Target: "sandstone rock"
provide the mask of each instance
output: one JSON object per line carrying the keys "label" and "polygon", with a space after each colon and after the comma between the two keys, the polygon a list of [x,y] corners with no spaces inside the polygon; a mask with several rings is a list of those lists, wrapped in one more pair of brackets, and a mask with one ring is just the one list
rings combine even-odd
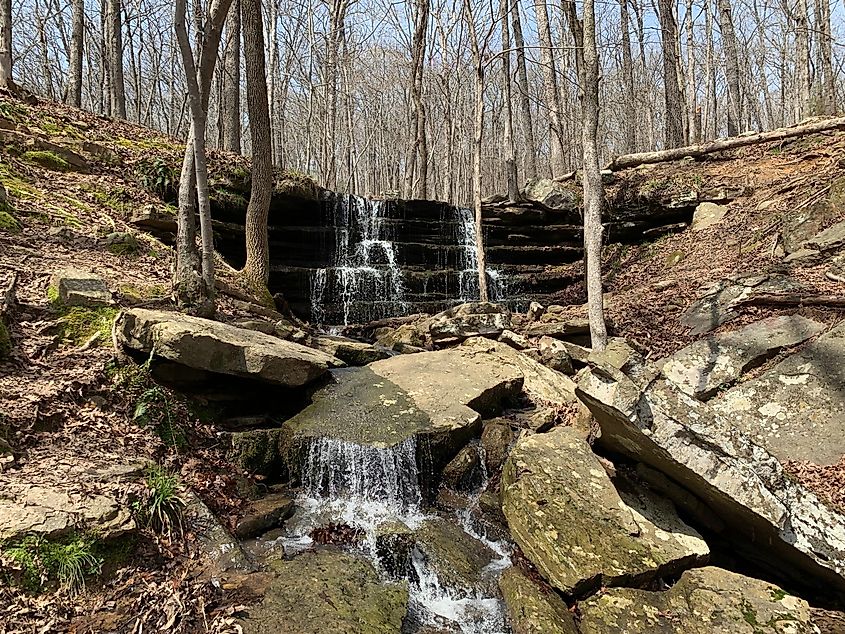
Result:
{"label": "sandstone rock", "polygon": [[539,353],[540,361],[549,368],[568,375],[574,374],[574,370],[571,358],[565,343],[552,337],[544,336],[539,340]]}
{"label": "sandstone rock", "polygon": [[826,258],[819,250],[805,248],[801,248],[791,253],[784,258],[784,263],[792,265],[808,266],[812,266],[820,262]]}
{"label": "sandstone rock", "polygon": [[[391,447],[411,438],[419,438],[436,464],[443,467],[469,439],[479,431],[481,416],[495,414],[503,401],[519,393],[523,382],[522,373],[515,367],[502,362],[502,354],[462,346],[448,350],[396,356],[363,367],[333,371],[334,381],[314,394],[311,405],[285,423],[282,428],[288,463],[296,474],[304,450],[312,438],[326,437],[377,447]],[[492,343],[516,354],[520,354],[503,344]]]}
{"label": "sandstone rock", "polygon": [[827,197],[794,213],[786,214],[785,223],[781,233],[786,252],[791,253],[804,247],[806,242],[819,233],[821,229],[831,221],[840,219],[845,205],[845,178],[840,177],[832,183]]}
{"label": "sandstone rock", "polygon": [[366,365],[373,362],[390,357],[391,353],[385,348],[343,337],[331,335],[316,335],[311,338],[311,346],[341,360],[349,365],[358,366]]}
{"label": "sandstone rock", "polygon": [[479,470],[480,462],[480,458],[478,448],[476,444],[470,444],[461,449],[455,457],[447,464],[442,473],[442,478],[443,484],[455,490],[473,490],[475,481],[480,481],[480,474]]}
{"label": "sandstone rock", "polygon": [[691,228],[692,231],[700,231],[720,223],[728,211],[728,207],[710,202],[703,202],[698,205],[694,213]]}
{"label": "sandstone rock", "polygon": [[472,350],[493,356],[501,366],[509,367],[524,377],[523,391],[538,404],[560,405],[575,401],[574,390],[575,384],[570,378],[535,361],[526,355],[504,344],[484,338],[473,338],[464,342],[459,348],[463,350]]}
{"label": "sandstone rock", "polygon": [[599,443],[611,451],[647,464],[702,500],[725,525],[738,549],[761,566],[769,566],[774,574],[794,577],[797,582],[845,593],[845,518],[827,508],[811,493],[788,477],[777,460],[743,433],[732,426],[709,406],[686,395],[670,382],[659,379],[657,369],[650,365],[627,369],[628,374],[607,365],[580,374],[577,395],[586,403],[601,426],[602,433]]}
{"label": "sandstone rock", "polygon": [[50,282],[50,288],[55,290],[58,301],[67,306],[101,306],[113,304],[111,293],[102,278],[89,272],[73,269],[67,269],[54,274]]}
{"label": "sandstone rock", "polygon": [[195,528],[196,538],[211,566],[212,576],[218,576],[237,571],[241,572],[254,570],[253,564],[249,561],[238,540],[232,537],[201,499],[190,490],[185,494],[186,512],[193,516],[193,524]]}
{"label": "sandstone rock", "polygon": [[496,557],[495,553],[485,544],[464,532],[462,528],[453,522],[442,518],[436,518],[424,521],[416,532],[416,546],[438,578],[442,585],[456,589],[462,596],[475,596],[480,592],[489,592],[494,582],[486,568]]}
{"label": "sandstone rock", "polygon": [[231,323],[237,327],[267,334],[274,334],[275,330],[275,325],[273,322],[257,319],[238,319]]}
{"label": "sandstone rock", "polygon": [[146,353],[153,351],[158,356],[192,368],[259,380],[288,387],[301,387],[324,374],[329,368],[343,366],[341,361],[322,352],[257,332],[214,321],[172,312],[134,309],[121,313],[116,324],[117,339],[126,347]]}
{"label": "sandstone rock", "polygon": [[78,529],[94,532],[102,539],[116,538],[135,530],[136,526],[129,508],[108,495],[83,495],[66,489],[8,483],[0,493],[0,542],[18,540],[30,534],[50,539],[58,538]]}
{"label": "sandstone rock", "polygon": [[235,529],[236,536],[241,539],[256,537],[269,530],[277,527],[293,512],[293,503],[292,499],[282,494],[272,493],[262,498],[250,503],[247,507],[243,516],[238,522]]}
{"label": "sandstone rock", "polygon": [[[523,330],[523,334],[529,337],[537,337],[546,336],[563,339],[589,334],[589,323],[587,319],[578,317],[577,318],[563,319],[556,321],[547,321],[530,324]],[[548,318],[551,313],[548,313],[544,318]]]}
{"label": "sandstone rock", "polygon": [[510,567],[502,573],[499,583],[507,608],[514,634],[578,634],[573,618],[562,599],[551,589],[542,588],[517,567]]}
{"label": "sandstone rock", "polygon": [[839,256],[841,257],[834,258],[825,274],[827,278],[834,282],[845,283],[845,256]]}
{"label": "sandstone rock", "polygon": [[655,577],[674,573],[705,561],[710,551],[702,538],[677,517],[671,504],[648,495],[643,491],[635,493],[627,492],[623,500],[589,446],[570,429],[562,427],[547,433],[524,437],[517,442],[505,464],[502,477],[502,495],[503,509],[513,538],[550,584],[567,594],[578,595],[598,587],[645,582]]}
{"label": "sandstone rock", "polygon": [[532,346],[531,342],[525,337],[509,330],[504,330],[499,337],[499,341],[507,344],[517,350],[524,350]]}
{"label": "sandstone rock", "polygon": [[248,473],[261,475],[278,479],[286,473],[286,466],[283,458],[281,445],[282,429],[255,429],[250,431],[235,432],[229,435],[228,459]]}
{"label": "sandstone rock", "polygon": [[806,244],[806,248],[813,249],[823,252],[830,252],[839,249],[845,245],[845,221],[842,221],[820,232],[808,240]]}
{"label": "sandstone rock", "polygon": [[473,302],[454,307],[435,315],[429,322],[429,333],[435,342],[459,340],[479,336],[487,336],[498,337],[502,332],[510,327],[510,311],[499,305],[486,302]]}
{"label": "sandstone rock", "polygon": [[529,306],[526,317],[529,322],[537,321],[545,314],[546,308],[541,304],[537,302],[532,301]]}
{"label": "sandstone rock", "polygon": [[706,567],[685,572],[677,583],[666,591],[654,592],[624,588],[614,588],[579,604],[581,615],[580,629],[582,634],[710,634],[717,632],[744,634],[815,634],[819,632],[811,620],[810,608],[806,601],[787,594],[772,584],[714,567]]}
{"label": "sandstone rock", "polygon": [[498,473],[504,463],[515,435],[506,419],[493,419],[484,422],[481,438],[481,446],[483,450],[484,460],[488,475]]}
{"label": "sandstone rock", "polygon": [[671,356],[663,366],[663,374],[677,385],[686,393],[702,400],[708,399],[719,390],[735,381],[748,371],[783,348],[796,345],[826,329],[824,325],[798,315],[772,317],[754,323],[738,331],[711,336],[697,341]]}
{"label": "sandstone rock", "polygon": [[[845,348],[845,324],[842,324],[812,342],[799,352],[790,356],[759,377],[732,388],[713,401],[713,408],[727,420],[743,430],[781,460],[805,460],[819,464],[834,464],[845,452]],[[817,323],[812,329],[816,331],[820,329]]]}
{"label": "sandstone rock", "polygon": [[578,206],[577,196],[569,189],[561,183],[550,179],[540,178],[534,178],[527,182],[521,196],[526,200],[537,203],[543,207],[555,210],[575,210]]}
{"label": "sandstone rock", "polygon": [[175,234],[177,230],[177,223],[175,215],[155,205],[147,205],[133,209],[131,214],[129,223],[135,227],[154,234],[158,236],[170,236]]}
{"label": "sandstone rock", "polygon": [[242,623],[245,634],[323,634],[330,632],[349,634],[400,634],[407,609],[408,591],[405,584],[384,584],[373,566],[361,556],[326,549],[317,551],[308,551],[289,560],[277,560],[270,563],[271,570],[276,576],[259,604],[249,607]]}
{"label": "sandstone rock", "polygon": [[375,336],[377,344],[391,350],[404,353],[407,348],[423,349],[427,346],[426,333],[422,331],[420,327],[413,324],[404,324],[394,328],[385,327],[376,331]]}

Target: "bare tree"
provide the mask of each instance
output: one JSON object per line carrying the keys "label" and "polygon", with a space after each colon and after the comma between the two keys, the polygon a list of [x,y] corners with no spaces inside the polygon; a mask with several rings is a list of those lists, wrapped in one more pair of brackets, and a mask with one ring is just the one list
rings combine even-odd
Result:
{"label": "bare tree", "polygon": [[513,134],[513,124],[511,79],[509,21],[508,0],[500,0],[500,13],[502,48],[502,76],[504,111],[504,136],[503,141],[505,157],[504,163],[506,178],[508,199],[514,201],[519,199],[518,181]]}
{"label": "bare tree", "polygon": [[11,0],[0,0],[0,88],[13,92],[17,90],[13,77],[12,23],[12,11]]}
{"label": "bare tree", "polygon": [[540,56],[542,68],[545,106],[548,112],[550,133],[551,157],[551,170],[553,178],[561,175],[565,172],[560,96],[557,83],[557,72],[554,59],[546,0],[535,0],[535,9],[540,48]]}
{"label": "bare tree", "polygon": [[[629,19],[628,0],[620,0],[620,25],[622,33],[622,65],[624,100],[626,111],[631,115],[635,112],[635,91],[633,71],[633,63],[629,27]],[[636,151],[637,141],[637,121],[635,116],[630,116],[623,121],[623,153],[630,153]]]}
{"label": "bare tree", "polygon": [[411,50],[411,68],[412,76],[410,84],[412,100],[412,115],[410,135],[412,142],[405,179],[405,191],[409,197],[426,198],[428,190],[428,154],[426,128],[426,114],[423,98],[423,86],[426,44],[426,38],[430,7],[429,0],[413,0],[413,25],[414,29]]}
{"label": "bare tree", "polygon": [[243,0],[243,14],[244,52],[246,66],[247,102],[249,114],[252,155],[251,194],[246,216],[246,263],[242,272],[244,279],[264,298],[269,298],[267,287],[269,276],[269,251],[267,231],[267,222],[273,184],[270,123],[264,51],[264,42],[261,5],[260,0]]}
{"label": "bare tree", "polygon": [[120,119],[126,119],[125,85],[123,67],[122,7],[122,0],[108,0],[108,41],[109,59],[111,74],[111,115]]}
{"label": "bare tree", "polygon": [[728,136],[734,136],[739,133],[744,116],[742,98],[740,87],[740,70],[738,58],[738,50],[731,8],[730,0],[718,0],[719,20],[725,58],[725,71],[728,89],[727,130]]}
{"label": "bare tree", "polygon": [[524,164],[525,176],[529,179],[537,178],[537,162],[536,158],[537,150],[533,127],[529,93],[529,85],[527,75],[524,40],[520,17],[519,0],[509,0],[511,7],[511,11],[517,67],[517,83],[519,92],[520,114],[520,122],[525,149],[524,154]]}
{"label": "bare tree", "polygon": [[678,81],[678,62],[677,50],[678,34],[673,0],[657,0],[657,6],[660,25],[662,49],[665,119],[664,140],[666,147],[678,147],[684,145],[684,119],[681,93]]}
{"label": "bare tree", "polygon": [[241,0],[233,0],[226,21],[227,40],[224,52],[223,93],[221,108],[223,127],[223,149],[241,154],[241,105],[240,100],[241,78],[240,74],[241,62],[240,44],[241,38]]}
{"label": "bare tree", "polygon": [[77,107],[81,107],[84,45],[84,0],[73,0],[72,35],[69,59],[68,80],[65,99],[68,104]]}

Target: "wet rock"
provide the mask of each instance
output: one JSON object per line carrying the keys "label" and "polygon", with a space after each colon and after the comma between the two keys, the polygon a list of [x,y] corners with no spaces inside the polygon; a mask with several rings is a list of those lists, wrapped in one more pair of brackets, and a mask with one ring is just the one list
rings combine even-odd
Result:
{"label": "wet rock", "polygon": [[772,584],[714,567],[706,567],[685,572],[677,583],[666,591],[654,592],[625,588],[613,588],[578,605],[581,614],[580,629],[582,634],[709,634],[715,632],[729,632],[739,634],[817,634],[819,630],[813,625],[809,606],[806,601],[787,594]]}
{"label": "wet rock", "polygon": [[248,608],[242,623],[244,634],[323,634],[327,632],[350,634],[400,634],[407,609],[408,593],[406,584],[383,583],[372,565],[360,556],[329,549],[306,552],[289,560],[271,562],[270,569],[276,576],[266,591],[261,602]]}
{"label": "wet rock", "polygon": [[411,569],[412,552],[416,541],[416,537],[413,531],[405,524],[397,520],[378,525],[375,530],[375,542],[376,554],[383,569],[393,578],[405,578],[409,573]]}
{"label": "wet rock", "polygon": [[697,341],[671,356],[663,366],[663,374],[679,386],[682,391],[701,400],[708,399],[721,389],[733,383],[747,371],[774,355],[783,348],[796,345],[820,333],[825,329],[824,325],[798,315],[772,317],[756,322],[738,331],[711,336]]}
{"label": "wet rock", "polygon": [[279,319],[274,323],[273,334],[281,339],[298,343],[302,343],[307,339],[307,335],[304,331],[287,319]]}
{"label": "wet rock", "polygon": [[122,536],[135,530],[136,526],[129,509],[114,498],[107,495],[84,495],[68,489],[39,486],[29,486],[8,482],[0,493],[0,542],[18,540],[30,534],[50,539],[58,538],[80,529],[95,532],[100,539],[110,539]]}
{"label": "wet rock", "polygon": [[759,377],[732,388],[713,401],[713,408],[731,423],[743,430],[781,460],[805,460],[819,464],[834,464],[845,452],[845,340],[845,324],[842,324],[812,342],[802,350],[790,356]]}
{"label": "wet rock", "polygon": [[698,335],[708,332],[736,317],[735,307],[737,303],[758,293],[772,293],[798,291],[803,288],[801,283],[787,276],[775,274],[767,275],[750,275],[722,280],[706,290],[702,297],[691,305],[684,314],[681,321],[691,329],[691,334]]}
{"label": "wet rock", "polygon": [[276,493],[272,493],[249,504],[246,509],[243,516],[238,522],[235,529],[236,536],[241,539],[246,539],[258,536],[273,528],[280,526],[284,519],[293,512],[293,500],[285,495]]}
{"label": "wet rock", "polygon": [[289,387],[301,387],[322,376],[329,368],[343,366],[341,361],[322,352],[265,334],[210,320],[177,313],[132,308],[119,316],[116,324],[117,340],[125,346],[147,354],[154,350],[155,355],[191,368],[254,379]]}
{"label": "wet rock", "polygon": [[442,585],[455,589],[465,596],[474,596],[479,592],[490,592],[493,581],[484,569],[496,558],[495,553],[483,543],[467,534],[463,529],[454,522],[441,518],[424,521],[416,533],[416,547],[426,561],[429,567],[436,575]]}
{"label": "wet rock", "polygon": [[477,444],[473,443],[464,447],[458,453],[446,466],[443,470],[442,475],[442,483],[455,490],[472,490],[480,481],[481,474],[479,468],[481,463]]}
{"label": "wet rock", "polygon": [[467,340],[458,348],[462,350],[473,350],[483,354],[487,354],[496,359],[499,364],[512,368],[514,372],[521,374],[524,378],[523,391],[536,402],[542,404],[561,405],[575,400],[574,393],[575,384],[570,378],[539,363],[523,353],[514,349],[507,345],[488,339],[479,337]]}
{"label": "wet rock", "polygon": [[568,428],[557,428],[551,432],[525,437],[518,441],[505,464],[502,477],[502,499],[504,513],[514,539],[548,582],[564,593],[578,595],[602,586],[643,583],[656,577],[674,573],[705,561],[710,551],[702,538],[678,518],[671,504],[630,486],[622,498],[588,444]]}
{"label": "wet rock", "polygon": [[50,282],[50,288],[55,290],[57,300],[67,306],[85,306],[92,307],[109,305],[113,303],[111,293],[102,278],[89,272],[73,269],[67,269],[53,275]]}
{"label": "wet rock", "polygon": [[453,307],[434,316],[429,322],[429,332],[433,341],[438,342],[458,341],[471,337],[483,336],[488,337],[498,337],[502,332],[510,327],[511,319],[510,311],[500,305],[487,302],[472,302]]}
{"label": "wet rock", "polygon": [[526,317],[529,322],[533,322],[538,320],[546,313],[546,308],[541,304],[537,302],[532,301],[527,312]]}
{"label": "wet rock", "polygon": [[728,211],[728,207],[710,202],[703,202],[698,205],[695,210],[691,227],[691,231],[701,231],[720,223]]}
{"label": "wet rock", "polygon": [[362,366],[391,356],[391,352],[386,348],[343,337],[331,335],[316,335],[311,338],[310,346],[341,360],[350,366]]}
{"label": "wet rock", "polygon": [[229,444],[227,455],[229,459],[248,473],[261,475],[278,479],[286,473],[286,466],[282,452],[281,443],[282,433],[281,429],[255,429],[253,430],[232,433],[228,436]]}
{"label": "wet rock", "polygon": [[845,592],[845,518],[827,508],[811,493],[788,477],[776,459],[707,405],[686,395],[670,382],[660,379],[654,366],[629,367],[627,374],[608,365],[586,371],[579,376],[578,395],[590,409],[601,426],[602,434],[598,442],[609,451],[630,457],[660,472],[704,502],[730,533],[731,540],[744,556],[777,575],[793,577],[796,582],[822,589]]}
{"label": "wet rock", "polygon": [[211,566],[211,572],[213,576],[219,576],[236,571],[241,572],[254,570],[254,566],[248,559],[239,541],[230,535],[211,511],[197,495],[190,491],[185,495],[186,507],[186,513],[190,515],[192,520],[192,526],[198,542]]}
{"label": "wet rock", "polygon": [[514,634],[578,634],[573,618],[563,600],[552,589],[541,587],[517,567],[510,567],[502,573],[499,583],[507,608]]}
{"label": "wet rock", "polygon": [[[523,377],[517,368],[504,363],[501,354],[461,346],[447,350],[395,356],[364,367],[333,371],[333,382],[313,394],[312,404],[283,425],[284,444],[289,466],[296,474],[303,458],[303,451],[311,439],[325,437],[376,447],[391,447],[411,438],[421,438],[420,449],[430,456],[438,469],[448,462],[467,441],[478,433],[482,416],[497,413],[505,400],[515,397],[522,387]],[[507,346],[492,341],[496,345],[517,353]]]}
{"label": "wet rock", "polygon": [[483,450],[484,461],[488,474],[498,473],[504,463],[515,435],[506,419],[493,419],[484,422],[481,438],[481,446]]}

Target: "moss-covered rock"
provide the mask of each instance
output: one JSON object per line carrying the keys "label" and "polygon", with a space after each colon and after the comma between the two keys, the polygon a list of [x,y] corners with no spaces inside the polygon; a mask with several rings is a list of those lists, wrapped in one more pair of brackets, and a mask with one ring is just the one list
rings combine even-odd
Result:
{"label": "moss-covered rock", "polygon": [[625,588],[612,589],[593,597],[579,605],[581,616],[580,629],[582,634],[710,634],[714,632],[728,632],[735,634],[814,634],[819,631],[811,620],[809,605],[803,600],[787,594],[772,584],[713,567],[686,571],[678,582],[667,591],[654,592]]}
{"label": "moss-covered rock", "polygon": [[276,577],[267,590],[261,603],[248,609],[247,616],[242,623],[245,634],[322,634],[329,632],[348,634],[400,634],[407,609],[408,591],[405,584],[383,583],[372,565],[362,557],[332,549],[306,552],[288,561],[274,561],[269,565]]}
{"label": "moss-covered rock", "polygon": [[281,429],[258,429],[248,431],[231,433],[231,446],[229,452],[229,459],[247,472],[264,476],[277,480],[283,478],[287,471],[286,464],[282,456],[280,447]]}
{"label": "moss-covered rock", "polygon": [[499,580],[499,586],[504,597],[514,634],[577,634],[577,629],[564,601],[550,588],[542,587],[528,577],[520,568],[512,567],[504,571]]}
{"label": "moss-covered rock", "polygon": [[21,230],[21,226],[17,219],[8,211],[0,208],[0,231],[5,231],[9,233],[19,233]]}

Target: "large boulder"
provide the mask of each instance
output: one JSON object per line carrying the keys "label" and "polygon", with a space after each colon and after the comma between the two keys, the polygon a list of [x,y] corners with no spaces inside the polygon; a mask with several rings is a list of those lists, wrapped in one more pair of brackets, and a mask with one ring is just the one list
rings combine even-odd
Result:
{"label": "large boulder", "polygon": [[437,576],[439,583],[461,597],[471,597],[489,593],[493,584],[493,575],[488,567],[496,557],[495,553],[481,541],[469,535],[459,526],[452,521],[440,517],[424,521],[415,533],[416,547],[426,561],[428,567]]}
{"label": "large boulder", "polygon": [[602,366],[583,372],[579,377],[577,394],[589,408],[601,427],[600,443],[607,449],[648,465],[700,499],[725,526],[725,531],[743,554],[770,571],[819,588],[845,593],[845,517],[829,509],[814,495],[786,475],[778,460],[705,404],[686,395],[670,382],[659,378],[659,371],[653,366],[630,362],[623,371],[609,366]]}
{"label": "large boulder", "polygon": [[438,342],[458,341],[466,338],[479,336],[498,337],[505,330],[511,327],[511,314],[507,308],[499,305],[487,302],[471,302],[450,308],[436,315],[428,322],[429,332],[433,341]]}
{"label": "large boulder", "polygon": [[311,346],[352,366],[360,366],[389,357],[393,354],[386,348],[340,336],[320,334],[312,337],[310,342]]}
{"label": "large boulder", "polygon": [[841,324],[808,345],[802,350],[790,356],[759,377],[732,388],[713,401],[713,408],[730,422],[746,432],[756,441],[782,460],[802,460],[820,464],[835,464],[845,453],[845,352],[845,324]]}
{"label": "large boulder", "polygon": [[579,634],[573,618],[563,600],[552,589],[541,587],[519,568],[511,567],[503,572],[499,581],[499,586],[504,597],[514,634]]}
{"label": "large boulder", "polygon": [[333,382],[314,393],[311,405],[283,424],[282,433],[289,467],[296,477],[306,449],[315,438],[327,438],[380,448],[393,447],[412,438],[421,438],[420,451],[430,451],[431,459],[442,467],[473,436],[478,433],[482,416],[495,415],[504,401],[517,395],[523,385],[523,375],[518,369],[503,363],[500,355],[462,346],[454,349],[391,357],[363,367],[333,371]]}
{"label": "large boulder", "polygon": [[374,567],[361,556],[328,549],[316,551],[308,551],[289,560],[274,560],[269,564],[275,578],[266,591],[261,602],[248,608],[247,615],[242,623],[244,634],[323,634],[327,632],[350,634],[400,634],[407,609],[408,591],[405,584],[383,583]]}
{"label": "large boulder", "polygon": [[211,372],[248,378],[288,387],[301,387],[320,377],[330,368],[340,367],[344,364],[338,359],[322,352],[259,332],[179,313],[141,309],[132,309],[122,313],[115,324],[118,341],[128,348],[147,354],[153,353],[157,356],[188,367]]}
{"label": "large boulder", "polygon": [[691,228],[692,231],[699,231],[707,229],[721,222],[729,210],[726,206],[717,204],[712,202],[702,202],[696,208],[693,217]]}
{"label": "large boulder", "polygon": [[809,605],[806,601],[787,594],[772,584],[714,567],[686,571],[677,583],[666,591],[653,592],[626,588],[614,588],[579,604],[581,634],[711,634],[718,632],[737,634],[818,634],[819,630],[812,622]]}
{"label": "large boulder", "polygon": [[563,211],[576,210],[578,206],[578,198],[572,189],[568,189],[564,184],[550,179],[540,178],[534,178],[527,182],[521,194],[524,199],[549,209]]}
{"label": "large boulder", "polygon": [[747,371],[784,348],[796,345],[820,333],[825,329],[824,325],[798,315],[772,317],[753,323],[738,331],[706,337],[677,352],[666,361],[663,367],[664,375],[679,386],[684,392],[702,400],[708,399],[721,389],[737,380]]}
{"label": "large boulder", "polygon": [[569,595],[580,595],[600,587],[645,582],[655,577],[676,573],[706,560],[709,550],[702,538],[678,518],[671,504],[632,487],[622,498],[589,445],[570,428],[560,427],[551,432],[524,437],[514,446],[504,466],[502,478],[503,510],[514,540],[552,586]]}

